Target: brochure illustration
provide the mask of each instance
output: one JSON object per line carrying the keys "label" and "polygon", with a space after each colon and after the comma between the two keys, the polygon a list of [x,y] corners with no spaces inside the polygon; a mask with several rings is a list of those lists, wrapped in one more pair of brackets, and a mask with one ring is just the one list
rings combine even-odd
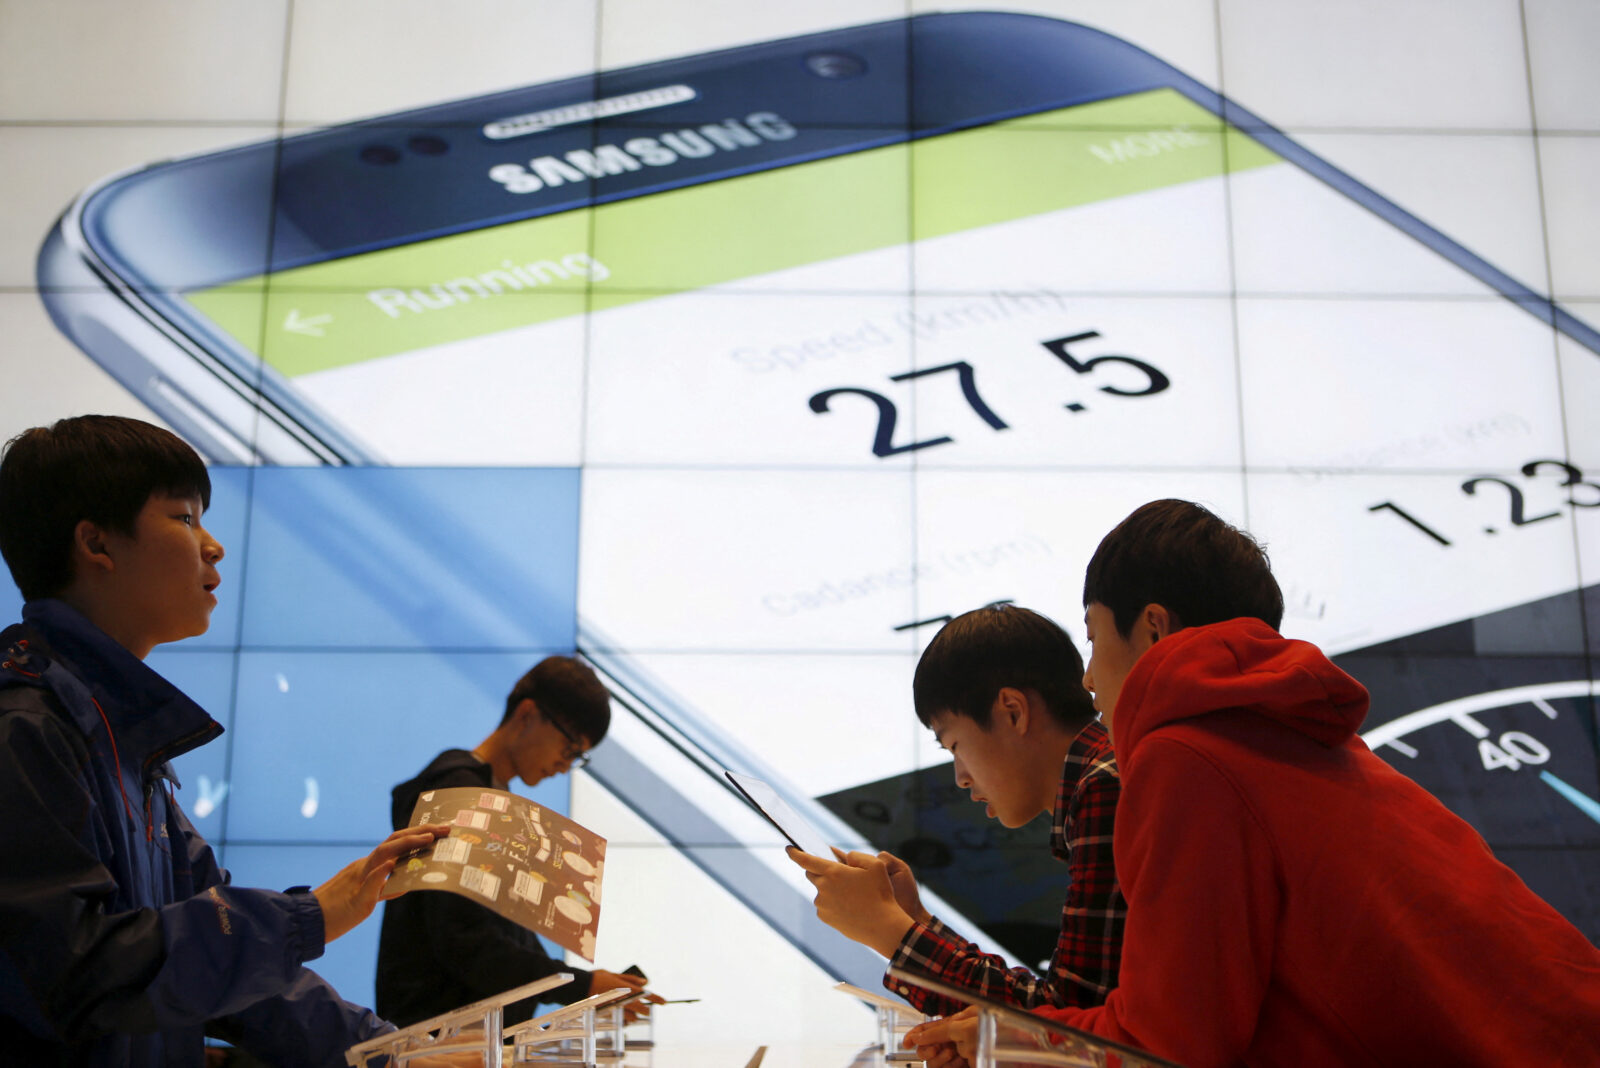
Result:
{"label": "brochure illustration", "polygon": [[421,794],[409,824],[450,824],[451,834],[436,841],[428,851],[401,861],[387,880],[384,897],[420,890],[448,891],[466,897],[592,961],[599,918],[606,840],[566,817],[515,794],[498,790],[469,787],[432,790]]}

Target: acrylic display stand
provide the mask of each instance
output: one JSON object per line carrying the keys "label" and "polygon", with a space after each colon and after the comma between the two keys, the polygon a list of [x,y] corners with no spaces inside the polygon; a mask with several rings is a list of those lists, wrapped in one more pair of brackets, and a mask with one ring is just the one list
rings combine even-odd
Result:
{"label": "acrylic display stand", "polygon": [[484,1068],[503,1068],[507,1065],[526,1064],[599,1068],[600,1062],[620,1061],[623,1053],[598,1050],[598,1036],[602,1030],[596,1016],[606,1005],[630,993],[625,989],[610,990],[507,1029],[503,1024],[505,1006],[569,983],[575,978],[569,973],[558,973],[353,1046],[345,1053],[349,1068],[374,1068],[378,1057],[394,1068],[402,1068],[414,1058],[453,1053],[480,1053]]}
{"label": "acrylic display stand", "polygon": [[926,1021],[927,1017],[907,1004],[877,992],[864,989],[841,981],[834,988],[868,1004],[876,1011],[877,1035],[873,1045],[881,1051],[885,1065],[920,1063],[915,1053],[902,1047],[901,1040],[910,1029]]}
{"label": "acrylic display stand", "polygon": [[1108,1064],[1122,1068],[1182,1068],[1169,1060],[978,996],[973,993],[894,966],[888,970],[892,978],[971,1005],[978,1009],[978,1047],[970,1068],[996,1068],[1000,1065],[1061,1066],[1068,1068],[1107,1068]]}
{"label": "acrylic display stand", "polygon": [[655,1018],[654,1007],[638,1021],[646,1024],[647,1029],[645,1038],[628,1038],[626,1012],[633,999],[626,998],[603,1008],[597,1017],[605,1035],[605,1041],[609,1042],[608,1048],[614,1051],[647,1050],[655,1047]]}
{"label": "acrylic display stand", "polygon": [[[621,1061],[626,1055],[622,1028],[623,1020],[620,1006],[615,1011],[616,1027],[611,1029],[602,1018],[613,1015],[607,1009],[612,1003],[628,997],[632,992],[626,988],[617,988],[596,994],[567,1006],[562,1007],[506,1030],[504,1037],[512,1066],[526,1064],[567,1068],[599,1068],[601,1063],[612,1064]],[[602,1049],[600,1040],[603,1030],[608,1036],[607,1048]]]}
{"label": "acrylic display stand", "polygon": [[394,1068],[402,1068],[411,1058],[436,1054],[477,1051],[485,1053],[485,1068],[500,1068],[504,1009],[507,1005],[569,983],[575,977],[570,973],[561,972],[476,1002],[353,1046],[345,1054],[350,1068],[368,1068],[376,1057],[387,1057]]}

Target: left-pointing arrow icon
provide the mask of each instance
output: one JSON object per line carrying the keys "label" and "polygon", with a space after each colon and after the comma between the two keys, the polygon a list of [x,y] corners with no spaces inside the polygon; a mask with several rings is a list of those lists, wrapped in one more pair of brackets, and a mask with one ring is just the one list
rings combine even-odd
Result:
{"label": "left-pointing arrow icon", "polygon": [[318,337],[324,336],[323,325],[332,321],[334,317],[330,314],[303,316],[297,308],[290,310],[283,323],[283,329],[309,336]]}

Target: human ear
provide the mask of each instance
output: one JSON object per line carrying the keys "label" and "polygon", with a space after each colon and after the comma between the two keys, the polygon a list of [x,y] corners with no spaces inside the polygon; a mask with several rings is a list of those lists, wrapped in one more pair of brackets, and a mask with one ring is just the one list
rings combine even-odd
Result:
{"label": "human ear", "polygon": [[1030,708],[1026,693],[1014,687],[1002,687],[998,693],[991,712],[991,725],[997,720],[1016,729],[1019,733],[1026,732],[1029,724]]}
{"label": "human ear", "polygon": [[1149,644],[1153,644],[1157,641],[1183,629],[1183,625],[1176,614],[1163,605],[1151,603],[1145,606],[1139,617],[1137,626],[1146,630],[1149,636]]}
{"label": "human ear", "polygon": [[105,532],[95,522],[85,519],[78,522],[73,529],[72,550],[75,566],[75,573],[79,573],[85,567],[106,571],[113,570],[114,563],[108,550]]}
{"label": "human ear", "polygon": [[514,717],[522,729],[527,730],[535,728],[543,718],[537,703],[531,698],[524,697],[518,704]]}

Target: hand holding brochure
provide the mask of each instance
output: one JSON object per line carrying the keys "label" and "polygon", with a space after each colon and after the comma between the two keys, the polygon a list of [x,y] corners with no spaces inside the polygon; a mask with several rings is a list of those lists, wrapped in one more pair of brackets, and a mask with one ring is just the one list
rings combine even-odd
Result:
{"label": "hand holding brochure", "polygon": [[423,792],[411,816],[410,825],[451,824],[451,832],[422,853],[402,860],[385,883],[385,898],[416,890],[443,890],[461,895],[593,961],[600,906],[606,840],[560,814],[506,791],[466,787]]}

